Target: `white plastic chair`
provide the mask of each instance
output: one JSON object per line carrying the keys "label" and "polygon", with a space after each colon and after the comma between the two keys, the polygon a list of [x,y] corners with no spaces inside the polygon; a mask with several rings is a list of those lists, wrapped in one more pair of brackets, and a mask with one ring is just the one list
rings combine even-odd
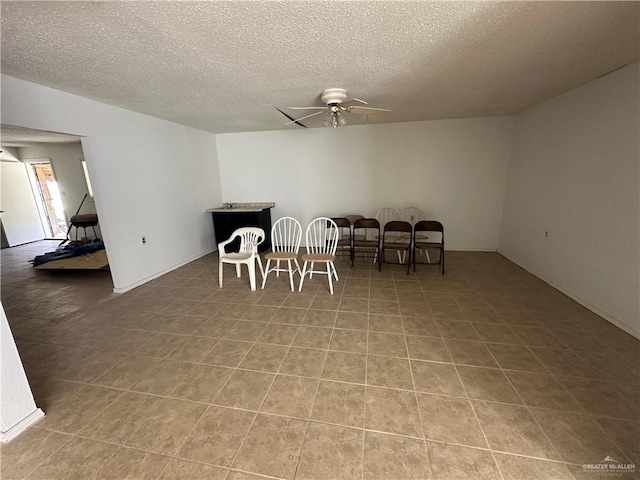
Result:
{"label": "white plastic chair", "polygon": [[[223,263],[236,264],[236,271],[238,279],[241,275],[241,264],[246,264],[248,269],[251,288],[252,292],[256,290],[255,262],[257,262],[264,279],[264,272],[258,251],[258,246],[264,241],[265,233],[263,229],[255,227],[243,227],[234,231],[229,239],[218,244],[219,260],[219,284],[221,289],[223,285]],[[226,252],[224,247],[239,237],[240,239],[240,247],[238,252]]]}
{"label": "white plastic chair", "polygon": [[402,220],[409,222],[413,227],[418,222],[426,219],[425,214],[422,210],[416,207],[407,207],[401,210],[401,214]]}
{"label": "white plastic chair", "polygon": [[384,208],[379,210],[376,214],[375,218],[380,224],[380,228],[383,232],[386,224],[390,221],[395,221],[402,220],[402,216],[399,210],[395,208]]}
{"label": "white plastic chair", "polygon": [[[295,219],[291,217],[283,217],[276,221],[272,227],[271,236],[272,251],[265,255],[267,262],[262,284],[262,289],[264,289],[268,274],[275,271],[278,278],[281,272],[289,272],[291,291],[295,291],[293,276],[296,271],[301,272],[297,257],[301,241],[302,233],[302,229],[300,223]],[[288,269],[281,268],[281,261],[287,261]],[[277,263],[274,267],[270,268],[272,259]],[[292,269],[292,259],[295,263],[296,269]]]}
{"label": "white plastic chair", "polygon": [[[304,279],[308,273],[311,279],[314,273],[327,275],[331,294],[333,295],[333,287],[332,276],[335,276],[335,281],[339,280],[334,263],[337,246],[339,238],[339,230],[335,222],[328,218],[324,217],[320,217],[313,220],[306,229],[306,245],[307,253],[301,257],[304,263],[299,286],[299,291],[302,290]],[[314,270],[315,263],[322,263],[326,264],[326,271],[320,270]],[[310,262],[311,268],[307,271],[307,266]]]}

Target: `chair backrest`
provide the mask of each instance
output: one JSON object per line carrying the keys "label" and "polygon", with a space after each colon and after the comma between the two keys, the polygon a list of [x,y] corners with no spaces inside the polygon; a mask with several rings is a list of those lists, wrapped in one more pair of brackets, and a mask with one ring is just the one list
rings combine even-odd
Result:
{"label": "chair backrest", "polygon": [[354,228],[354,237],[357,230],[364,230],[364,240],[370,240],[378,238],[380,234],[380,224],[377,219],[369,218],[363,218],[355,221],[353,228]]}
{"label": "chair backrest", "polygon": [[412,233],[412,227],[410,223],[405,221],[389,221],[384,227],[384,233],[391,232],[396,232],[405,233],[405,232]]}
{"label": "chair backrest", "polygon": [[232,237],[240,237],[241,241],[239,251],[241,253],[256,253],[258,245],[261,244],[265,237],[265,233],[263,229],[256,227],[241,227],[233,232]]}
{"label": "chair backrest", "polygon": [[289,252],[298,253],[302,237],[302,228],[299,222],[294,217],[282,217],[276,221],[272,227],[271,235],[272,251],[275,252]]}
{"label": "chair backrest", "polygon": [[349,221],[351,225],[354,225],[356,221],[360,219],[364,219],[365,217],[361,215],[345,215],[344,219],[345,218]]}
{"label": "chair backrest", "polygon": [[344,217],[335,217],[330,219],[336,223],[339,233],[339,246],[346,246],[351,244],[351,236],[352,234],[351,225],[348,219]]}
{"label": "chair backrest", "polygon": [[425,220],[417,223],[414,227],[414,234],[418,232],[437,232],[441,233],[441,242],[444,243],[444,228],[441,222],[429,220]]}
{"label": "chair backrest", "polygon": [[420,209],[416,207],[406,207],[401,212],[402,220],[409,222],[411,225],[415,225],[417,222],[425,220],[425,213]]}
{"label": "chair backrest", "polygon": [[306,249],[309,254],[324,254],[335,255],[339,238],[339,230],[337,224],[329,218],[325,217],[318,217],[309,224],[306,230]]}
{"label": "chair backrest", "polygon": [[402,220],[402,217],[398,209],[394,208],[384,208],[378,211],[375,218],[379,221],[380,225],[383,229],[388,222]]}
{"label": "chair backrest", "polygon": [[335,222],[337,226],[337,227],[344,228],[350,228],[351,224],[349,221],[346,217],[335,217],[330,219]]}

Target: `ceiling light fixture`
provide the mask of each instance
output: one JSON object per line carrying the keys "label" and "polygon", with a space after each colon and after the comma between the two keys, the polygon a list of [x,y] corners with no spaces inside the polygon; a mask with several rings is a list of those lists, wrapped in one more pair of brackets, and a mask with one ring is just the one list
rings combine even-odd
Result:
{"label": "ceiling light fixture", "polygon": [[343,126],[348,123],[344,116],[341,112],[338,106],[330,106],[329,116],[322,122],[326,126],[336,128],[339,126]]}

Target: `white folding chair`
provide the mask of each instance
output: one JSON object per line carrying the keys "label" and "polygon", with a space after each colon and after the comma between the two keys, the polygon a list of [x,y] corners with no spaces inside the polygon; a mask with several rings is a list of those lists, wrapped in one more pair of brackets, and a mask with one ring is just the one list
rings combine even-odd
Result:
{"label": "white folding chair", "polygon": [[416,207],[407,207],[401,210],[401,220],[409,222],[413,227],[417,222],[425,220],[425,213],[420,209]]}
{"label": "white folding chair", "polygon": [[[339,280],[334,263],[337,246],[339,238],[339,229],[334,221],[325,217],[320,217],[313,220],[306,229],[306,247],[307,253],[301,257],[304,262],[298,291],[302,290],[304,279],[308,273],[311,279],[314,273],[327,275],[331,294],[333,295],[333,287],[332,276],[335,276],[335,281]],[[314,270],[315,263],[322,263],[326,265],[326,271],[320,270]],[[307,267],[310,262],[311,268],[307,271]]]}
{"label": "white folding chair", "polygon": [[[237,277],[241,277],[241,264],[246,264],[248,269],[251,288],[252,292],[256,290],[255,263],[257,262],[264,279],[264,272],[258,251],[258,246],[264,241],[265,233],[263,229],[255,227],[243,227],[234,231],[229,239],[218,244],[219,260],[219,285],[221,289],[223,285],[223,267],[224,263],[235,264],[236,268]],[[240,238],[240,247],[238,252],[226,252],[225,247],[237,238]]]}
{"label": "white folding chair", "polygon": [[399,210],[395,208],[384,208],[377,211],[375,218],[379,221],[381,230],[384,231],[385,224],[391,221],[397,221],[402,220],[402,216]]}
{"label": "white folding chair", "polygon": [[[262,289],[264,289],[266,283],[267,277],[270,272],[275,272],[278,278],[280,272],[289,272],[291,291],[295,291],[293,275],[296,271],[301,272],[297,257],[301,241],[302,233],[302,229],[300,223],[295,219],[291,217],[283,217],[276,221],[272,228],[271,235],[272,251],[265,255],[267,262],[262,284]],[[288,269],[281,268],[281,261],[287,261]],[[270,267],[272,260],[277,264],[271,269]],[[296,269],[292,269],[292,261],[295,262]]]}

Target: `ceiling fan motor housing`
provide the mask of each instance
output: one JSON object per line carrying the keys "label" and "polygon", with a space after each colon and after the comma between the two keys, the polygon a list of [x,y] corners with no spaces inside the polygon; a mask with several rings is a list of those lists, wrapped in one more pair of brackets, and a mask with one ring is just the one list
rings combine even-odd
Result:
{"label": "ceiling fan motor housing", "polygon": [[320,98],[322,102],[328,105],[335,104],[340,104],[348,99],[347,90],[340,88],[329,88],[331,89],[326,89],[321,93]]}

